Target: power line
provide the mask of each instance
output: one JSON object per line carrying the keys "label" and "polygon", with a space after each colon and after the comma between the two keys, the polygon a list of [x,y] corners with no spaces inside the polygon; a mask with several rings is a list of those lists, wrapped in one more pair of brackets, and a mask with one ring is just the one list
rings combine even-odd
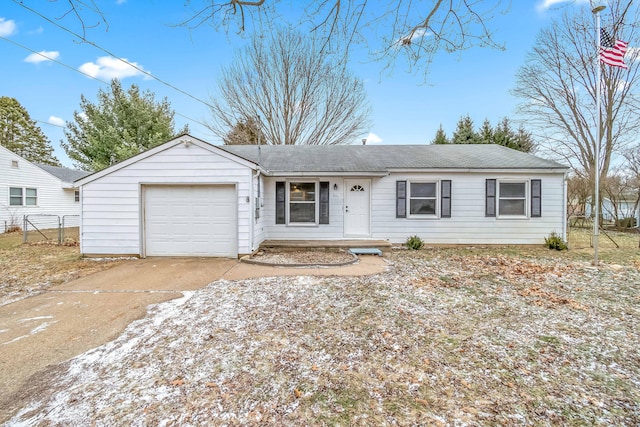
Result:
{"label": "power line", "polygon": [[[97,81],[106,85],[109,85],[110,83],[91,75],[84,72],[79,69],[73,67],[60,61],[47,56],[28,47],[5,37],[0,36],[0,40],[1,39],[42,57],[55,63],[71,70],[79,73],[89,78]],[[174,114],[184,118],[200,125],[208,129],[207,125],[197,120],[183,114],[174,111]],[[66,126],[55,125],[45,121],[40,120],[36,120],[36,121],[63,128]]]}
{"label": "power line", "polygon": [[128,65],[149,77],[203,104],[212,109],[212,105],[205,101],[175,86],[170,83],[159,78],[138,66],[123,59],[104,48],[69,29],[63,26],[43,15],[39,12],[29,7],[22,2],[15,0],[12,1],[31,12],[39,16],[43,19],[78,38],[82,41],[93,46],[98,49],[111,56]]}

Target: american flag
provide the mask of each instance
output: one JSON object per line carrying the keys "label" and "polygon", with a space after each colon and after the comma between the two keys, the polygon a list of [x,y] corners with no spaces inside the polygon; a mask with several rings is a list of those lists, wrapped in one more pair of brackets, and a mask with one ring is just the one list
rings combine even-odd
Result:
{"label": "american flag", "polygon": [[615,40],[615,44],[611,37],[604,28],[599,29],[601,33],[600,60],[604,63],[609,65],[628,69],[627,65],[623,62],[624,55],[627,50],[628,43],[620,40]]}

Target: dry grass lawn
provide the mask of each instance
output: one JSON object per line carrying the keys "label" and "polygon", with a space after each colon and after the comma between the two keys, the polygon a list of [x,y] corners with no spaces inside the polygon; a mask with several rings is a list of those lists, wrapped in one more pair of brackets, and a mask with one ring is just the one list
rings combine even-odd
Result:
{"label": "dry grass lawn", "polygon": [[43,292],[48,288],[99,271],[106,269],[122,261],[118,260],[86,260],[81,258],[77,245],[72,242],[62,245],[44,242],[23,244],[23,233],[9,233],[0,235],[0,265],[2,269],[0,276],[0,305]]}
{"label": "dry grass lawn", "polygon": [[116,340],[69,362],[66,372],[51,380],[51,389],[57,392],[39,402],[34,402],[13,420],[17,425],[438,425],[640,425],[640,262],[636,235],[614,237],[628,246],[617,249],[602,244],[602,268],[591,267],[592,249],[578,246],[586,234],[571,234],[572,251],[558,252],[542,248],[484,247],[429,248],[419,251],[394,251],[386,256],[388,271],[368,277],[275,277],[232,282],[221,280],[183,298],[153,307],[146,318],[135,322]]}

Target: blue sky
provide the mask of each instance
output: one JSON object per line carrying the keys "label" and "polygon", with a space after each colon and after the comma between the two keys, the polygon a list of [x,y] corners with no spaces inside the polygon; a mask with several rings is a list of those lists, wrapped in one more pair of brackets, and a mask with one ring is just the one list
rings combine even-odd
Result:
{"label": "blue sky", "polygon": [[[403,67],[398,67],[390,74],[384,71],[381,64],[367,60],[364,52],[356,52],[350,66],[353,73],[364,81],[373,112],[369,143],[396,144],[425,144],[431,142],[440,124],[450,136],[460,117],[468,113],[478,127],[486,117],[495,125],[502,117],[516,118],[515,108],[519,101],[509,93],[515,83],[515,75],[533,46],[538,32],[566,7],[590,8],[588,0],[514,0],[506,15],[496,15],[489,25],[495,32],[495,39],[507,45],[504,51],[476,48],[459,53],[440,53],[435,58],[425,85],[423,73],[407,73]],[[5,1],[0,12],[0,55],[1,61],[0,96],[14,97],[25,107],[51,141],[56,155],[65,166],[73,166],[59,144],[64,137],[62,126],[80,107],[81,94],[93,102],[99,89],[106,89],[107,85],[83,75],[75,70],[81,70],[107,82],[113,77],[120,77],[124,88],[134,84],[154,92],[157,100],[167,97],[176,113],[177,129],[187,122],[194,136],[216,143],[220,143],[203,124],[210,116],[206,105],[122,64],[97,47],[81,42],[72,35],[12,1]],[[220,67],[230,63],[235,47],[241,47],[246,41],[234,35],[216,31],[207,24],[192,30],[173,25],[190,15],[183,2],[154,0],[97,0],[109,24],[87,29],[86,38],[118,57],[123,58],[194,97],[206,100],[215,95]],[[24,0],[25,4],[72,31],[81,32],[78,22],[70,15],[58,20],[65,2],[52,3],[39,0]],[[32,54],[29,49],[55,59],[57,63]]]}

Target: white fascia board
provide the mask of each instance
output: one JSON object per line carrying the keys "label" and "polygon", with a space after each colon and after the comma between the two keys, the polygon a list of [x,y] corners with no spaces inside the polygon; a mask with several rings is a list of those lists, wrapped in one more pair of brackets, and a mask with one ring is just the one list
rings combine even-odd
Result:
{"label": "white fascia board", "polygon": [[389,169],[389,173],[399,174],[416,173],[467,173],[490,174],[565,174],[570,168],[554,169],[519,169],[515,168],[511,169],[483,169],[461,168],[435,168],[431,169]]}
{"label": "white fascia board", "polygon": [[271,177],[308,177],[306,176],[315,177],[383,177],[389,175],[387,172],[332,172],[312,171],[308,172],[304,171],[300,171],[298,172],[272,172],[264,173],[264,175]]}

